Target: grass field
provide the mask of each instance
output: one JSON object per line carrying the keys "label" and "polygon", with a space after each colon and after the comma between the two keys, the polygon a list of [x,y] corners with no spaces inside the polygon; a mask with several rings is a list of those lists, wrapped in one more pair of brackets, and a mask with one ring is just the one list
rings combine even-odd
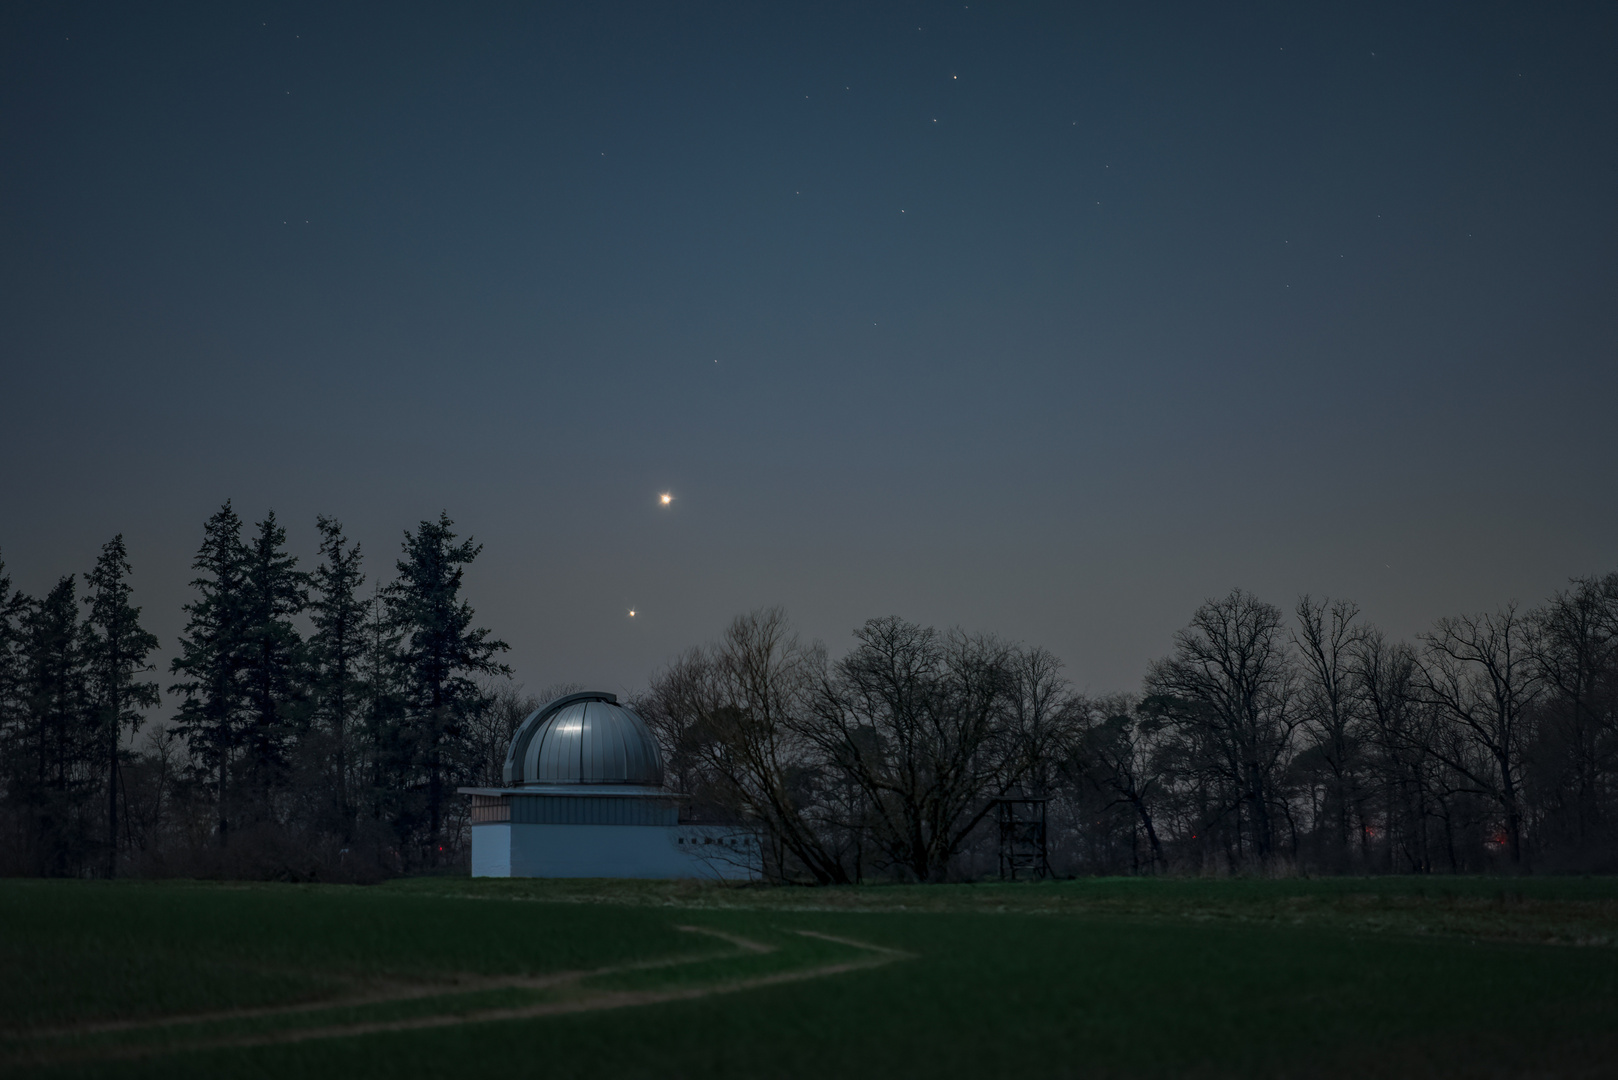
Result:
{"label": "grass field", "polygon": [[0,881],[0,1071],[10,1075],[415,1077],[493,1075],[652,1077],[729,1076],[1618,1076],[1618,879],[1336,879],[1313,881],[1089,880],[1046,884],[812,889],[729,888],[682,883],[497,881],[436,878],[362,887],[139,882]]}

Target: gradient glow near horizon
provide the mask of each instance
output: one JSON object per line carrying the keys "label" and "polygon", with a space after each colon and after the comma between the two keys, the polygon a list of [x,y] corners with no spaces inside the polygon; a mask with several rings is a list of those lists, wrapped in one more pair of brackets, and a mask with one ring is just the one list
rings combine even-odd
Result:
{"label": "gradient glow near horizon", "polygon": [[678,7],[647,4],[487,8],[300,5],[148,11],[66,6],[0,14],[0,311],[5,417],[0,429],[0,549],[20,586],[38,593],[124,532],[147,620],[171,655],[203,519],[228,497],[250,522],[273,507],[308,567],[317,512],[337,516],[366,547],[369,572],[390,574],[402,531],[444,509],[486,548],[466,579],[470,599],[524,681],[631,690],[683,648],[712,639],[735,613],[776,603],[837,652],[862,620],[887,613],[1048,646],[1082,687],[1129,690],[1202,599],[1239,585],[1286,606],[1302,591],[1354,598],[1394,634],[1412,634],[1443,614],[1541,598],[1571,575],[1618,568],[1618,199],[1618,37],[1613,6],[1412,9],[1395,3],[1327,13],[1182,5],[1099,12],[980,4]]}

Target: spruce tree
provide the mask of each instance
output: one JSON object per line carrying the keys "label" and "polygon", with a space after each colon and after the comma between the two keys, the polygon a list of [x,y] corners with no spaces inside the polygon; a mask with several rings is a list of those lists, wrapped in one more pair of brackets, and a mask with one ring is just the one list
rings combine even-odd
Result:
{"label": "spruce tree", "polygon": [[454,773],[463,753],[464,722],[471,713],[485,704],[485,695],[470,676],[478,674],[510,674],[510,669],[493,658],[509,648],[503,641],[491,640],[487,629],[473,627],[474,610],[460,595],[464,569],[482,550],[470,538],[457,545],[452,521],[442,511],[438,521],[422,521],[414,534],[406,533],[403,549],[405,557],[396,564],[399,576],[386,595],[390,617],[405,637],[400,656],[406,679],[409,737],[418,770],[425,773],[428,859],[437,861],[446,773]]}
{"label": "spruce tree", "polygon": [[157,638],[139,624],[140,609],[129,604],[131,589],[128,579],[132,570],[121,533],[104,545],[94,570],[85,579],[91,594],[82,601],[91,608],[84,626],[83,641],[92,724],[99,733],[106,771],[107,846],[105,875],[115,875],[118,840],[118,806],[119,746],[123,730],[138,730],[144,710],[159,703],[157,683],[138,679],[137,675],[156,670],[145,658],[160,646]]}
{"label": "spruce tree", "polygon": [[94,753],[94,736],[88,717],[86,680],[73,576],[65,576],[41,599],[29,607],[24,622],[23,686],[28,736],[20,747],[23,801],[31,812],[35,871],[46,876],[74,873],[85,846],[83,797],[92,780],[91,763]]}
{"label": "spruce tree", "polygon": [[0,557],[0,779],[10,773],[5,763],[13,756],[9,750],[12,739],[23,727],[22,657],[23,622],[30,600],[20,591],[13,591],[11,577],[6,572],[4,560]]}
{"label": "spruce tree", "polygon": [[245,644],[245,595],[248,552],[241,540],[242,523],[229,501],[204,524],[204,541],[192,565],[200,575],[191,582],[199,597],[184,608],[190,618],[180,639],[181,653],[171,663],[171,672],[183,677],[168,689],[184,698],[177,711],[175,730],[186,738],[192,753],[213,766],[216,791],[218,841],[222,847],[228,843],[231,815],[230,776],[244,724],[246,699],[243,675]]}
{"label": "spruce tree", "polygon": [[350,839],[355,815],[352,793],[352,752],[356,718],[363,713],[366,687],[364,675],[368,602],[358,594],[364,581],[360,544],[347,541],[340,522],[324,516],[317,517],[322,561],[310,577],[315,595],[309,607],[314,632],[308,643],[313,676],[315,714],[331,744],[331,808],[344,840]]}
{"label": "spruce tree", "polygon": [[263,815],[270,811],[271,794],[285,775],[289,745],[293,739],[302,690],[303,641],[292,620],[304,610],[308,595],[308,577],[296,569],[296,558],[285,551],[285,533],[272,512],[256,526],[257,534],[247,547],[242,590],[242,671],[247,709],[242,743],[244,776],[252,789],[258,814]]}
{"label": "spruce tree", "polygon": [[411,756],[405,747],[405,681],[401,658],[402,634],[390,616],[386,599],[387,591],[379,582],[366,602],[361,668],[365,759],[361,769],[364,787],[361,796],[368,823],[379,830],[390,825],[396,841],[404,839],[409,829],[408,816],[404,812]]}
{"label": "spruce tree", "polygon": [[[24,641],[25,621],[31,600],[20,591],[13,591],[11,579],[0,559],[0,808],[6,812],[0,821],[0,838],[12,839],[12,826],[31,821],[31,811],[25,797],[30,785],[27,748],[30,744],[24,688]],[[18,873],[29,867],[16,859],[23,855],[20,842],[6,845],[13,850],[0,850],[0,873]]]}

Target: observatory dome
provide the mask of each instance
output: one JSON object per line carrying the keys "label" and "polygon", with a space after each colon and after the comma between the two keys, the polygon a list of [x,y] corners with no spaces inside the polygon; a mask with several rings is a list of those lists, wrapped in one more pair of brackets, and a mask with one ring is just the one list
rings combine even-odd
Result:
{"label": "observatory dome", "polygon": [[530,714],[519,726],[510,745],[504,767],[504,782],[511,785],[538,786],[561,785],[630,785],[662,787],[661,752],[644,722],[633,712],[618,704],[614,694],[602,692],[586,692],[560,697]]}

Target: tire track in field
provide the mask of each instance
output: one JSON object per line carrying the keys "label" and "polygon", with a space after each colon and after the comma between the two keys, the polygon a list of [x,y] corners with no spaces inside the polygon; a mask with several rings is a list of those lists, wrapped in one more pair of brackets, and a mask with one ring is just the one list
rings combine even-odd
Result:
{"label": "tire track in field", "polygon": [[4,1037],[23,1039],[45,1039],[135,1032],[202,1024],[281,1017],[336,1009],[368,1006],[509,988],[543,989],[596,973],[586,972],[566,972],[548,976],[522,977],[456,976],[445,982],[398,984],[367,982],[360,992],[290,1004],[106,1021],[2,1033]]}
{"label": "tire track in field", "polygon": [[[62,1048],[24,1057],[31,1065],[80,1060],[125,1060],[201,1050],[245,1048],[557,1016],[692,1000],[765,988],[875,968],[914,955],[901,950],[808,930],[797,930],[793,933],[866,952],[863,958],[701,986],[659,991],[604,991],[569,1000],[395,1019],[285,1029],[241,1035],[138,1045]],[[31,1033],[36,1038],[150,1030],[187,1024],[286,1015],[431,997],[456,997],[491,989],[554,989],[593,977],[683,966],[727,957],[709,954],[535,977],[479,977],[455,983],[453,987],[405,987],[395,994],[379,993],[298,1005],[82,1026]],[[719,938],[737,947],[737,954],[762,955],[778,951],[777,947],[711,928],[681,925],[678,930]]]}
{"label": "tire track in field", "polygon": [[[693,957],[679,957],[537,976],[487,976],[457,972],[438,982],[393,983],[373,980],[360,983],[364,989],[350,994],[287,1004],[94,1022],[0,1033],[0,1038],[43,1039],[122,1033],[192,1025],[291,1016],[308,1013],[510,989],[545,990],[595,977],[649,970],[720,958],[723,954],[704,954]],[[680,925],[677,930],[718,938],[745,952],[758,954],[776,951],[775,947],[761,944],[721,931],[701,927]]]}

